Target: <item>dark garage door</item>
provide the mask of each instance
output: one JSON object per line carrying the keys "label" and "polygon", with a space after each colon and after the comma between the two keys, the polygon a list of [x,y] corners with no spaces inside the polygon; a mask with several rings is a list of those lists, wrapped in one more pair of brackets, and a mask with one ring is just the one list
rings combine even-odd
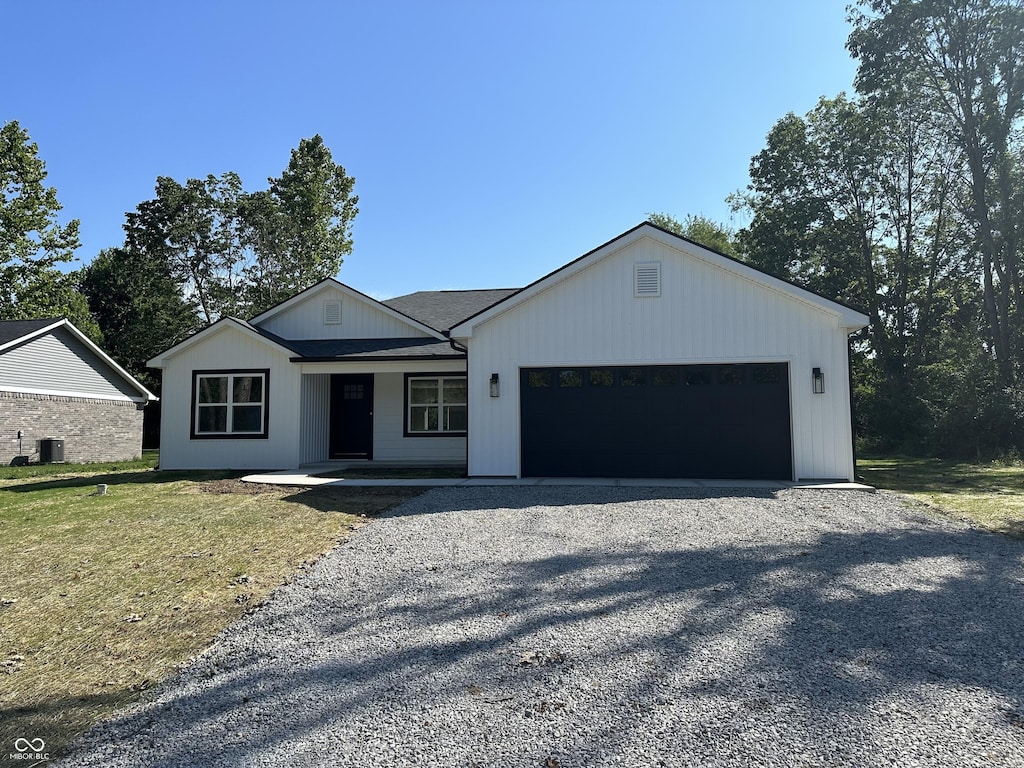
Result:
{"label": "dark garage door", "polygon": [[792,479],[788,365],[783,363],[755,364],[621,367],[534,368],[521,370],[521,456],[523,477],[658,477]]}

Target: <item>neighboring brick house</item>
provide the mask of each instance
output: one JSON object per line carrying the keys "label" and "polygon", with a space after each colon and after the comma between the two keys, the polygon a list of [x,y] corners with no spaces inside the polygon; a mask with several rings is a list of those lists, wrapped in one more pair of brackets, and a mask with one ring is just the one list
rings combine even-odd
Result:
{"label": "neighboring brick house", "polygon": [[0,459],[5,465],[21,454],[34,462],[40,460],[40,440],[62,440],[66,462],[119,461],[140,457],[142,446],[143,408],[155,397],[66,319],[0,321]]}

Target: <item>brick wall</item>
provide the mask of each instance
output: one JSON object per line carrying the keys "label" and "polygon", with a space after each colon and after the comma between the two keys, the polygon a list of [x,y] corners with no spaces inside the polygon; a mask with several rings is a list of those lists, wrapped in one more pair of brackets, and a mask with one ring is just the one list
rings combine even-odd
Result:
{"label": "brick wall", "polygon": [[20,393],[0,392],[0,462],[6,466],[18,452],[17,431],[23,430],[23,452],[33,462],[39,461],[39,440],[47,438],[63,439],[65,443],[65,462],[122,461],[141,456],[143,412],[135,403],[131,402]]}

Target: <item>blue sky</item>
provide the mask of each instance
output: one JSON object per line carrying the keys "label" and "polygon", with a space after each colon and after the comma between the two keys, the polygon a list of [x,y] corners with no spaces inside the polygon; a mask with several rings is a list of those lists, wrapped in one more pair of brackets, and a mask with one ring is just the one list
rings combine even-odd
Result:
{"label": "blue sky", "polygon": [[821,96],[850,90],[855,67],[846,51],[845,0],[679,0],[675,2],[558,0],[390,2],[142,2],[2,1],[7,76],[0,94],[0,122],[17,119],[38,145],[67,217],[81,219],[81,263],[122,242],[124,213],[152,196],[157,175],[183,180],[235,170],[248,190],[266,188],[266,177],[280,175],[299,139],[319,133],[355,182],[361,210],[354,223],[355,250],[342,267],[339,279],[379,299],[423,289],[523,286],[656,213],[701,214],[728,223],[732,217],[724,197],[746,185],[750,157],[759,151],[772,124],[788,112],[806,113]]}

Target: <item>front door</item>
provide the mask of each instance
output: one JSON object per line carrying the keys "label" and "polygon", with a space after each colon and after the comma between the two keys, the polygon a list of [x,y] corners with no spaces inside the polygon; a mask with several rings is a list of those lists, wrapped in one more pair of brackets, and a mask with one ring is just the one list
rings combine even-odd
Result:
{"label": "front door", "polygon": [[331,458],[372,458],[373,406],[373,374],[333,374],[331,381],[329,440],[329,453]]}

